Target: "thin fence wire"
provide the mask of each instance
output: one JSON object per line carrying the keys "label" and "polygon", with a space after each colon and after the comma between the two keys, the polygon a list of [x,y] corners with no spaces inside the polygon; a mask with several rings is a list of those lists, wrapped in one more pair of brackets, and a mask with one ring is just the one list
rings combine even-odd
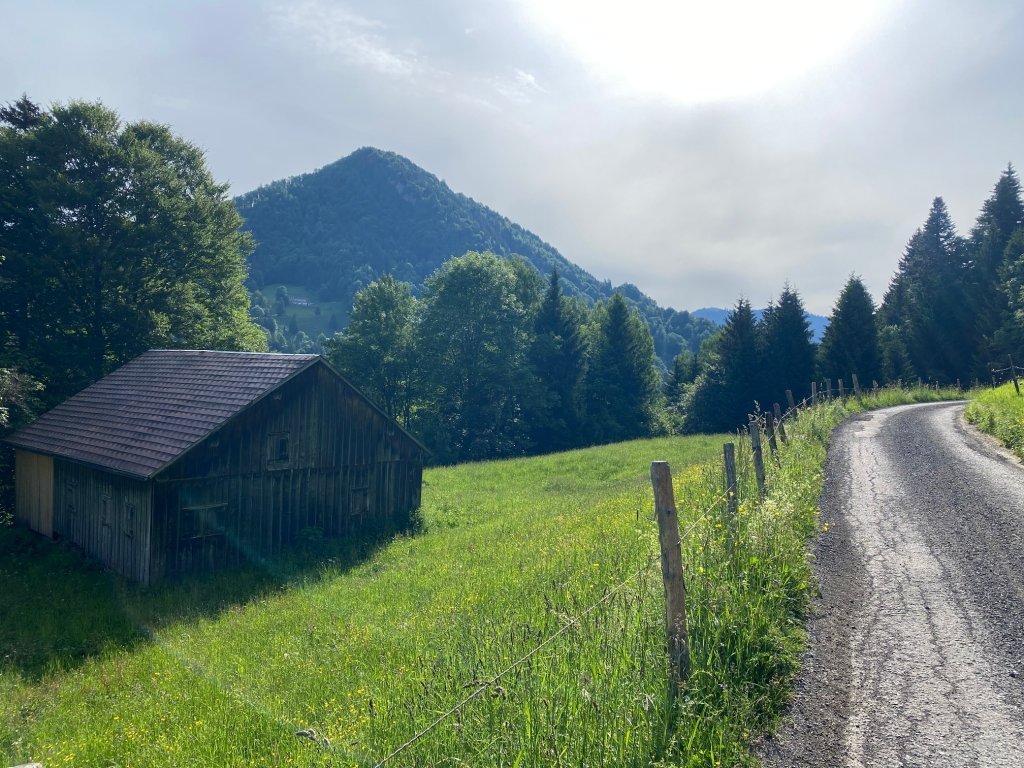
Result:
{"label": "thin fence wire", "polygon": [[[480,684],[474,691],[465,697],[375,764],[373,768],[381,768],[405,751],[409,749],[448,719],[458,713],[468,704],[500,680],[573,628],[599,607],[609,601],[627,585],[647,571],[660,560],[660,553],[650,556],[643,565],[617,584],[610,588],[594,603],[568,620],[560,629],[493,676]],[[704,512],[687,526],[677,542],[680,546],[696,528],[707,520],[718,505],[727,499],[728,492],[724,492],[710,504]]]}

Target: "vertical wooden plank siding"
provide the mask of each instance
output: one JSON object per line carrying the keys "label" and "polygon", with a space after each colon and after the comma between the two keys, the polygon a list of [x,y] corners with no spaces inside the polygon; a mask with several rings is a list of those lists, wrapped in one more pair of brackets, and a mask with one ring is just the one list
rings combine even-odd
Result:
{"label": "vertical wooden plank siding", "polygon": [[110,569],[127,577],[145,583],[150,582],[150,560],[152,509],[152,489],[150,483],[121,476],[57,458],[54,463],[54,534],[73,543],[101,561]]}
{"label": "vertical wooden plank siding", "polygon": [[53,536],[53,457],[17,449],[15,457],[16,491],[15,521],[25,525],[32,530],[49,537]]}
{"label": "vertical wooden plank siding", "polygon": [[[154,551],[151,558],[154,579],[274,556],[312,528],[327,536],[350,535],[356,531],[404,526],[420,502],[423,452],[419,446],[323,364],[308,369],[234,419],[157,476],[154,501]],[[197,547],[182,522],[199,510],[217,509],[199,536],[222,541],[200,563],[193,554]],[[282,436],[287,444],[287,458],[274,455]]]}

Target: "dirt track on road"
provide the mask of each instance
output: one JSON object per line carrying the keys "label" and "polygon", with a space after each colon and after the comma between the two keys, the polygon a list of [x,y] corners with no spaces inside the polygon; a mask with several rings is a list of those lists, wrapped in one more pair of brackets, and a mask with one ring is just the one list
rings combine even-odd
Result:
{"label": "dirt track on road", "polygon": [[963,402],[889,408],[855,416],[836,429],[829,449],[822,503],[822,521],[830,526],[813,548],[822,592],[809,625],[810,641],[792,707],[778,735],[761,745],[764,764],[772,767],[965,766],[1024,767],[1024,468],[1009,454],[962,422]]}

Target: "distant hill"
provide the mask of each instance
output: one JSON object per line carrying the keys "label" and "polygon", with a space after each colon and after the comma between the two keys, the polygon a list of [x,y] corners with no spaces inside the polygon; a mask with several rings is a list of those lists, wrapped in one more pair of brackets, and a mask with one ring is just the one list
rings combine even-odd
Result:
{"label": "distant hill", "polygon": [[[701,318],[720,326],[724,324],[731,310],[714,307],[704,307],[690,313],[692,317]],[[812,340],[818,344],[829,322],[827,317],[806,312],[806,317],[810,324],[812,335]],[[755,309],[754,313],[757,320],[761,320],[764,309]]]}
{"label": "distant hill", "polygon": [[[338,304],[345,315],[357,290],[387,272],[421,290],[424,280],[447,259],[471,250],[490,251],[503,256],[519,254],[545,276],[556,265],[569,293],[580,296],[590,303],[610,297],[615,289],[609,281],[601,281],[573,263],[533,233],[470,198],[451,190],[443,181],[396,153],[366,147],[314,172],[274,182],[234,199],[258,245],[250,260],[250,281],[255,292],[276,284],[302,287],[310,300]],[[701,341],[716,330],[712,323],[657,304],[635,286],[627,284],[618,288],[640,311],[650,325],[658,356],[667,366],[683,347],[696,351]],[[315,337],[316,327],[305,328],[301,313],[287,315],[289,323]]]}

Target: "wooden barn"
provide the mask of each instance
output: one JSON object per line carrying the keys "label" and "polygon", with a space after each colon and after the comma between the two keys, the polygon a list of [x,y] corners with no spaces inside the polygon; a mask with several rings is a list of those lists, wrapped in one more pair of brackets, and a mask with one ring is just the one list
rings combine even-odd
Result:
{"label": "wooden barn", "polygon": [[425,449],[318,356],[183,350],[149,350],[6,439],[16,450],[16,520],[45,535],[71,541],[123,575],[144,583],[273,556],[305,530],[328,536],[345,536],[369,530],[403,527],[419,505]]}

